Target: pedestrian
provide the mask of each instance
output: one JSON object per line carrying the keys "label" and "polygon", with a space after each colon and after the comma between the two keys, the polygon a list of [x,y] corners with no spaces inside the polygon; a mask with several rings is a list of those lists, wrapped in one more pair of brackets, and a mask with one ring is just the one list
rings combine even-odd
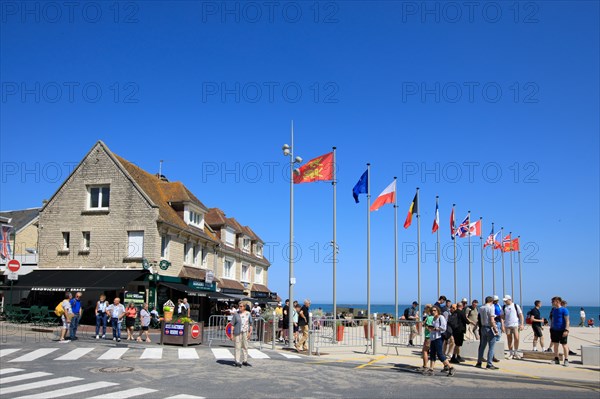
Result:
{"label": "pedestrian", "polygon": [[424,323],[424,340],[422,350],[422,355],[423,365],[420,371],[426,371],[428,362],[430,347],[430,332],[429,327],[432,326],[433,320],[434,318],[431,311],[433,306],[430,304],[426,304],[424,310],[423,325]]}
{"label": "pedestrian", "polygon": [[294,306],[292,311],[293,329],[293,343],[296,348],[297,346],[298,341],[299,321],[299,313],[301,308],[297,301],[294,301]]}
{"label": "pedestrian", "polygon": [[577,326],[582,327],[586,326],[585,325],[586,319],[586,315],[585,311],[583,307],[581,307],[580,310],[580,324]]}
{"label": "pedestrian", "polygon": [[[495,316],[495,321],[498,333],[496,336],[496,342],[499,342],[501,338],[503,332],[505,332],[504,321],[502,317],[502,309],[499,303],[499,297],[495,295],[493,297],[493,301]],[[499,362],[499,358],[498,360],[495,356],[493,359],[494,362]]]}
{"label": "pedestrian", "polygon": [[440,309],[440,314],[443,314],[444,311],[446,311],[446,304],[447,298],[443,295],[441,295],[438,300],[434,305]]}
{"label": "pedestrian", "polygon": [[467,335],[469,339],[479,340],[478,319],[478,312],[479,314],[478,305],[478,300],[473,300],[471,306],[467,310],[466,316],[469,323],[467,326]]}
{"label": "pedestrian", "polygon": [[120,305],[120,298],[116,297],[111,305],[107,308],[107,312],[110,317],[113,337],[113,341],[121,342],[120,326],[121,328],[121,321],[125,313],[125,309],[121,303]]}
{"label": "pedestrian", "polygon": [[278,339],[279,343],[284,341],[283,334],[283,310],[282,303],[278,302],[275,312],[277,320],[278,326]]}
{"label": "pedestrian", "polygon": [[255,318],[256,318],[260,317],[262,309],[261,308],[258,302],[255,302],[254,306],[251,311],[251,315]]}
{"label": "pedestrian", "polygon": [[453,329],[452,333],[455,345],[454,350],[450,363],[458,364],[466,361],[460,356],[460,351],[463,344],[466,331],[467,324],[469,323],[467,318],[464,312],[464,302],[459,302],[456,306],[456,310],[454,313],[454,320],[452,328]]}
{"label": "pedestrian", "polygon": [[443,352],[443,342],[442,335],[446,332],[447,324],[445,318],[440,313],[438,307],[433,307],[432,310],[433,319],[431,324],[428,328],[430,332],[430,368],[426,370],[422,374],[430,376],[434,374],[434,368],[437,357],[444,365],[444,371],[448,372],[447,376],[453,376],[455,373],[455,369],[450,364]]}
{"label": "pedestrian", "polygon": [[519,346],[519,332],[523,330],[524,326],[524,319],[521,308],[518,304],[514,304],[510,295],[506,295],[503,299],[504,305],[502,309],[504,326],[506,333],[509,352],[508,359],[520,359],[521,357],[518,352]]}
{"label": "pedestrian", "polygon": [[187,317],[189,318],[191,313],[191,308],[187,298],[183,298],[183,299],[182,303],[184,308],[183,310],[183,314]]}
{"label": "pedestrian", "polygon": [[485,299],[485,305],[481,307],[479,312],[481,328],[480,331],[480,342],[478,352],[478,359],[475,367],[481,368],[482,366],[483,356],[487,345],[488,346],[487,363],[487,369],[492,370],[496,370],[499,368],[493,365],[494,353],[494,348],[497,341],[496,337],[499,333],[497,324],[495,320],[495,313],[494,298],[488,295]]}
{"label": "pedestrian", "polygon": [[413,340],[417,335],[417,330],[416,323],[419,317],[417,308],[418,306],[418,302],[413,300],[412,306],[404,310],[404,316],[405,320],[409,321],[410,331],[408,346],[414,346]]}
{"label": "pedestrian", "polygon": [[99,332],[100,330],[100,326],[102,326],[102,334],[101,339],[106,339],[107,315],[106,311],[109,305],[105,295],[101,294],[96,304],[95,310],[96,320],[96,326],[95,333],[96,333],[95,340],[100,338]]}
{"label": "pedestrian", "polygon": [[533,351],[537,351],[537,343],[539,338],[541,352],[545,351],[544,350],[543,325],[544,321],[540,313],[540,309],[543,303],[539,300],[534,301],[534,307],[529,312],[532,328],[534,334],[533,341]]}
{"label": "pedestrian", "polygon": [[305,299],[304,304],[299,310],[298,325],[299,329],[302,334],[299,341],[296,346],[298,352],[308,350],[308,341],[309,319],[310,305],[311,303],[309,299]]}
{"label": "pedestrian", "polygon": [[552,300],[553,307],[552,314],[552,322],[550,330],[551,341],[554,349],[554,364],[560,364],[558,353],[558,347],[560,343],[563,348],[564,361],[563,364],[566,368],[569,364],[568,359],[569,351],[567,341],[568,339],[570,323],[569,318],[569,313],[567,308],[562,306],[563,301],[561,297],[553,297]]}
{"label": "pedestrian", "polygon": [[457,315],[455,314],[457,309],[457,305],[452,303],[442,315],[446,321],[446,330],[450,333],[443,335],[443,351],[447,358],[453,356],[455,346],[454,342],[453,331],[455,327]]}
{"label": "pedestrian", "polygon": [[179,317],[183,317],[187,315],[187,310],[183,302],[183,299],[179,298],[178,301],[176,309],[176,315],[179,319]]}
{"label": "pedestrian", "polygon": [[72,311],[73,312],[73,316],[70,322],[70,340],[75,340],[79,339],[76,336],[77,330],[82,313],[83,309],[82,308],[81,301],[82,292],[77,292],[74,298],[72,298],[70,302]]}
{"label": "pedestrian", "polygon": [[66,291],[64,299],[61,303],[63,310],[63,314],[61,315],[62,325],[61,333],[59,341],[61,343],[67,343],[71,341],[65,336],[70,329],[70,323],[73,317],[73,314],[71,304],[72,294]]}
{"label": "pedestrian", "polygon": [[235,366],[240,368],[243,366],[251,366],[248,362],[248,341],[251,337],[253,320],[251,314],[248,312],[244,303],[240,301],[239,306],[239,311],[233,314],[232,323],[233,330],[232,339],[235,345]]}
{"label": "pedestrian", "polygon": [[129,303],[125,311],[125,322],[127,333],[127,340],[134,340],[134,329],[135,323],[137,316],[137,310],[133,302],[129,302]]}
{"label": "pedestrian", "polygon": [[148,312],[148,304],[144,303],[140,312],[141,329],[139,335],[137,339],[138,343],[142,341],[142,336],[145,332],[146,337],[145,342],[151,342],[149,335],[149,327],[151,319],[152,318],[150,312]]}

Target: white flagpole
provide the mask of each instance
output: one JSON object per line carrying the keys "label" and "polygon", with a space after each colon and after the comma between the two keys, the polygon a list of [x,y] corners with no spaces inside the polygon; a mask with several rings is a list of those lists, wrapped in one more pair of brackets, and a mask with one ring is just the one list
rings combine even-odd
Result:
{"label": "white flagpole", "polygon": [[514,280],[513,265],[512,246],[512,232],[508,233],[511,237],[511,241],[509,245],[510,250],[509,253],[510,263],[511,283],[511,295],[513,299],[513,301],[515,301],[514,290]]}
{"label": "white flagpole", "polygon": [[371,197],[370,190],[370,184],[371,180],[370,175],[370,163],[367,163],[367,320],[370,320],[371,307],[370,300],[370,213],[370,198]]}
{"label": "white flagpole", "polygon": [[469,273],[469,285],[468,289],[469,297],[469,303],[471,302],[472,298],[472,270],[471,249],[471,244],[470,217],[471,213],[469,209],[468,214],[468,223],[467,227],[468,243],[468,251]]}
{"label": "white flagpole", "polygon": [[441,281],[440,252],[440,246],[439,233],[440,235],[439,229],[440,231],[439,220],[438,221],[437,218],[439,211],[439,196],[436,196],[436,210],[437,212],[435,217],[438,224],[438,228],[436,232],[437,244],[437,280],[438,278],[437,285],[437,298],[439,298],[441,294],[440,291],[441,291],[440,287]]}
{"label": "white flagpole", "polygon": [[485,297],[484,276],[484,260],[483,239],[483,226],[482,217],[480,217],[481,232],[480,237],[481,262],[481,279],[482,297],[482,302],[480,303],[485,303],[484,299]]}
{"label": "white flagpole", "polygon": [[[454,254],[454,301],[456,304],[457,300],[457,275],[456,254],[456,236],[455,232],[456,232],[455,220],[453,220],[452,233],[453,246]],[[455,219],[457,213],[453,213]],[[455,205],[454,203],[453,206],[453,210],[454,212]]]}
{"label": "white flagpole", "polygon": [[[492,295],[496,295],[496,287],[495,268],[495,252],[494,254],[495,247],[495,243],[494,241],[491,245],[492,257],[492,268],[493,286],[493,290]],[[492,232],[493,234],[494,232],[494,222],[492,222]],[[492,238],[493,237],[495,236],[492,234]]]}
{"label": "white flagpole", "polygon": [[[395,320],[398,321],[398,250],[397,245],[398,241],[397,237],[398,233],[397,212],[398,205],[397,204],[397,186],[398,185],[394,184],[394,243],[394,265],[395,275],[394,279],[395,289],[395,296],[394,300],[395,306]],[[398,177],[394,177],[394,181],[396,181]]]}
{"label": "white flagpole", "polygon": [[522,291],[522,278],[521,259],[521,255],[520,247],[521,243],[520,240],[520,236],[518,236],[519,240],[518,260],[519,266],[519,289],[520,293],[519,296],[519,300],[522,307],[523,302]]}
{"label": "white flagpole", "polygon": [[503,297],[506,295],[505,284],[505,276],[504,257],[504,240],[503,227],[501,227],[501,249],[500,247],[501,252],[502,272],[502,289],[503,289],[502,293]]}
{"label": "white flagpole", "polygon": [[[336,178],[336,171],[337,167],[336,160],[336,147],[333,147],[333,178],[332,182],[333,190],[333,239],[332,244],[333,258],[332,256],[333,264],[333,301],[334,323],[333,328],[337,333],[337,328],[335,322],[337,312],[336,297],[336,276],[337,250],[336,227],[336,187],[337,183]],[[336,339],[335,334],[334,335],[334,339]]]}
{"label": "white flagpole", "polygon": [[417,187],[416,192],[416,203],[414,204],[417,208],[417,243],[418,247],[417,251],[418,257],[418,301],[419,317],[421,314],[421,273],[420,250],[420,226],[419,193],[419,187]]}

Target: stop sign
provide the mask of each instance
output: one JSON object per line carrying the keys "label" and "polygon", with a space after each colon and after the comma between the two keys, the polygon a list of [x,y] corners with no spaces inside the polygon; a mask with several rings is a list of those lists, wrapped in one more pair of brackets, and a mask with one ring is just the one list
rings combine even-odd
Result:
{"label": "stop sign", "polygon": [[15,259],[13,259],[8,262],[7,267],[11,272],[16,272],[20,269],[20,265],[21,266],[19,261]]}
{"label": "stop sign", "polygon": [[199,324],[194,324],[191,329],[191,337],[194,339],[198,338],[198,337],[200,333],[200,329],[198,325]]}

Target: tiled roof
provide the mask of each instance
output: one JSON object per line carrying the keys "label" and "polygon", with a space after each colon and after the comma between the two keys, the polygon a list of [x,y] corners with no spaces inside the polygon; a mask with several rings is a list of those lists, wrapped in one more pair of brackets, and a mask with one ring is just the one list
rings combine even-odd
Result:
{"label": "tiled roof", "polygon": [[262,239],[248,226],[244,226],[244,228],[247,232],[247,234],[252,238],[250,239],[255,240],[261,243],[264,243]]}
{"label": "tiled roof", "polygon": [[140,187],[159,209],[159,221],[165,222],[186,231],[199,235],[208,240],[215,241],[215,238],[200,229],[189,226],[183,220],[169,204],[168,202],[174,202],[178,200],[184,200],[193,202],[204,209],[207,208],[194,196],[193,196],[181,182],[166,182],[159,180],[156,176],[149,173],[119,156],[115,154],[113,154]]}
{"label": "tiled roof", "polygon": [[210,208],[206,214],[205,217],[205,222],[209,224],[212,227],[216,227],[224,225],[227,223],[227,218],[226,218],[224,213],[221,209],[217,208]]}
{"label": "tiled roof", "polygon": [[38,217],[41,208],[31,208],[22,210],[8,211],[0,212],[0,216],[12,219],[9,225],[14,227],[14,231],[18,231],[29,224]]}
{"label": "tiled roof", "polygon": [[237,234],[245,233],[244,229],[243,228],[235,218],[227,218],[227,225],[233,228]]}

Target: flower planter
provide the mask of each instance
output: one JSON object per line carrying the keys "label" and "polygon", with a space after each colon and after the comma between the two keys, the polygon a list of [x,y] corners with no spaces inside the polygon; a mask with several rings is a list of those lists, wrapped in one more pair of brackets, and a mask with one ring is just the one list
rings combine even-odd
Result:
{"label": "flower planter", "polygon": [[363,325],[365,339],[372,339],[374,334],[374,326],[372,323],[370,326],[370,337],[368,333],[369,327],[369,326],[369,325],[367,324]]}
{"label": "flower planter", "polygon": [[338,342],[339,342],[343,341],[344,337],[344,326],[342,325],[338,325],[337,327],[337,331],[336,338]]}
{"label": "flower planter", "polygon": [[201,344],[203,335],[203,323],[169,323],[164,320],[161,324],[161,333],[160,344],[168,344],[185,346],[192,345]]}

